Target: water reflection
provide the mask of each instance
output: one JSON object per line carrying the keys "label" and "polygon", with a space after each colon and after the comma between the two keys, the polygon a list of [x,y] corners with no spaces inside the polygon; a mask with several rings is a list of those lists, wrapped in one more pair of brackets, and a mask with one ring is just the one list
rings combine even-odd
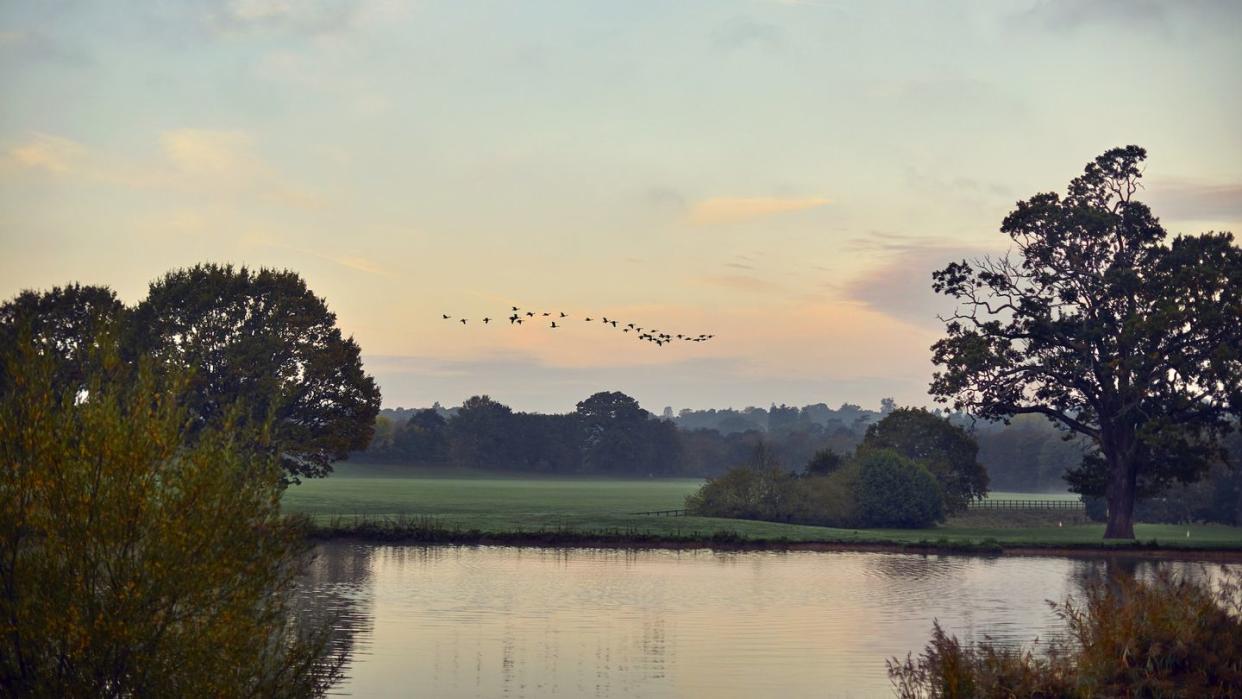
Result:
{"label": "water reflection", "polygon": [[1095,561],[1048,557],[998,558],[863,553],[659,551],[388,546],[323,545],[305,584],[306,609],[318,614],[339,613],[338,642],[352,654],[340,692],[362,696],[510,697],[837,696],[888,696],[884,659],[923,647],[934,619],[960,638],[1019,643],[1063,634],[1063,626],[1044,601],[1080,591],[1083,582],[1099,574],[1153,574],[1159,565],[1211,572],[1194,564],[1172,564],[1118,557]]}

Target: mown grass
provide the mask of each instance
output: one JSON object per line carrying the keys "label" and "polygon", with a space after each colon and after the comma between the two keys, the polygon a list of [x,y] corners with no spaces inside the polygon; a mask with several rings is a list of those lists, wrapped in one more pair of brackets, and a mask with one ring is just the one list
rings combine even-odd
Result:
{"label": "mown grass", "polygon": [[[342,465],[330,478],[307,481],[288,490],[282,503],[286,512],[308,515],[324,532],[336,531],[359,534],[396,523],[430,537],[458,531],[460,539],[555,533],[562,538],[602,535],[615,538],[689,540],[723,537],[739,541],[770,542],[882,543],[960,547],[1051,547],[1118,546],[1103,541],[1103,524],[1077,524],[1019,520],[963,517],[936,528],[923,530],[845,529],[701,517],[652,517],[632,513],[682,508],[685,496],[700,486],[698,479],[631,479],[544,477],[531,478],[475,472],[438,471],[429,473],[393,466]],[[1205,525],[1189,526],[1142,524],[1136,526],[1136,538],[1145,545],[1186,548],[1242,549],[1242,528]]]}

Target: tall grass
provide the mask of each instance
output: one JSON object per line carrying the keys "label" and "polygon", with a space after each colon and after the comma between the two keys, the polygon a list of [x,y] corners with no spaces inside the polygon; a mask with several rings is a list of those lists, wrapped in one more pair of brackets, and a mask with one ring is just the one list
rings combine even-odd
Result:
{"label": "tall grass", "polygon": [[899,696],[904,698],[1027,697],[1229,697],[1242,696],[1242,574],[1231,573],[1215,583],[1162,572],[1150,580],[1104,579],[1089,583],[1083,597],[1050,604],[1068,626],[1068,639],[1022,649],[1001,648],[989,641],[967,646],[934,623],[931,639],[922,653],[888,661],[888,673]]}

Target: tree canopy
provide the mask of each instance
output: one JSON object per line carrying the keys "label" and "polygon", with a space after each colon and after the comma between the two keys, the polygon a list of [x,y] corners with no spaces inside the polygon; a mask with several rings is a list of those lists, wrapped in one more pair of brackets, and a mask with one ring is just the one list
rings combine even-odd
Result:
{"label": "tree canopy", "polygon": [[1242,253],[1229,232],[1170,237],[1148,207],[1138,199],[1145,149],[1129,146],[1108,151],[1087,165],[1083,174],[1071,181],[1066,196],[1046,192],[1019,203],[1000,228],[1012,241],[1013,251],[1004,257],[955,262],[934,274],[933,289],[958,301],[958,310],[946,320],[946,337],[933,345],[934,362],[942,368],[934,374],[930,390],[940,400],[984,418],[1003,419],[1022,414],[1039,414],[1088,439],[1094,452],[1070,478],[1080,493],[1105,495],[1110,503],[1106,538],[1133,538],[1133,504],[1138,493],[1155,491],[1174,481],[1191,482],[1221,455],[1220,440],[1231,428],[1231,416],[1242,412]]}
{"label": "tree canopy", "polygon": [[[75,391],[84,385],[86,376],[92,368],[90,364],[99,356],[97,344],[107,333],[118,329],[126,310],[113,291],[105,287],[71,284],[64,287],[55,287],[48,292],[25,291],[0,306],[0,348],[15,349],[24,332],[35,346],[56,359],[51,380],[54,387],[63,391]],[[0,386],[7,384],[6,370],[0,366]]]}
{"label": "tree canopy", "polygon": [[923,466],[935,476],[943,491],[946,507],[950,513],[961,512],[973,500],[984,497],[988,489],[988,475],[986,469],[977,460],[978,446],[974,439],[961,428],[938,416],[919,408],[892,409],[881,421],[868,427],[859,450],[890,449]]}
{"label": "tree canopy", "polygon": [[191,419],[190,435],[220,424],[227,405],[245,405],[251,425],[271,420],[273,435],[265,448],[278,452],[288,480],[327,475],[333,462],[369,445],[381,397],[373,379],[363,371],[358,345],[336,328],[336,317],[295,272],[263,269],[256,271],[224,265],[200,265],[171,272],[151,285],[148,296],[134,308],[126,308],[109,288],[73,285],[44,292],[27,291],[0,307],[0,348],[12,349],[24,334],[57,361],[52,383],[61,391],[71,394],[79,391],[101,338],[116,335],[122,356],[131,366],[148,357],[169,372],[189,374],[190,382],[180,399]]}

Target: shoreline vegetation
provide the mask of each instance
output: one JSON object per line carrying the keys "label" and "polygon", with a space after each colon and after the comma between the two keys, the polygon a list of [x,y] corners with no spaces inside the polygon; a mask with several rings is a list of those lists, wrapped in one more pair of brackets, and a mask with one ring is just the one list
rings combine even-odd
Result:
{"label": "shoreline vegetation", "polygon": [[[525,477],[468,470],[416,470],[391,466],[343,463],[332,476],[291,486],[283,498],[282,510],[302,519],[308,538],[314,541],[356,541],[381,544],[506,546],[641,549],[707,549],[739,551],[851,551],[983,555],[1137,555],[1242,560],[1242,528],[1219,525],[1138,524],[1135,541],[1106,542],[1101,537],[1104,525],[1054,511],[971,511],[951,518],[944,524],[928,529],[847,529],[763,521],[687,516],[649,516],[634,513],[683,509],[685,497],[701,485],[698,479],[627,479],[555,476]],[[1030,500],[1071,498],[1060,494],[1023,494]],[[1020,496],[1015,493],[992,493],[992,497],[1009,499]]]}
{"label": "shoreline vegetation", "polygon": [[[362,543],[405,545],[493,546],[553,548],[589,548],[742,551],[828,551],[966,555],[1061,556],[1139,555],[1143,557],[1231,561],[1242,561],[1242,541],[1180,542],[1155,538],[1112,543],[1027,540],[1021,542],[936,536],[936,530],[897,530],[887,537],[881,532],[859,530],[854,538],[831,538],[813,539],[749,537],[732,529],[696,530],[668,533],[635,528],[590,530],[551,527],[538,529],[482,530],[437,524],[434,517],[399,517],[355,516],[334,517],[325,522],[313,521],[306,524],[307,537],[314,542],[351,541]],[[904,539],[917,533],[924,533],[924,538]]]}

